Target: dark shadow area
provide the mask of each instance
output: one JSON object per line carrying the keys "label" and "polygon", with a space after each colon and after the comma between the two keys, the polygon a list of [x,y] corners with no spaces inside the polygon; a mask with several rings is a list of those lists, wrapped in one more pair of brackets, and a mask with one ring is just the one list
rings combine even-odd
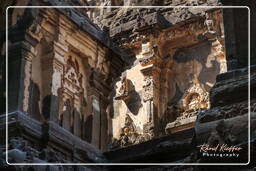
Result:
{"label": "dark shadow area", "polygon": [[131,113],[135,115],[137,115],[139,111],[139,110],[142,106],[141,99],[141,94],[143,93],[136,91],[134,86],[131,80],[128,79],[129,83],[129,88],[130,90],[128,96],[129,96],[128,100],[126,100],[124,101],[127,106],[128,110],[127,113]]}
{"label": "dark shadow area", "polygon": [[39,105],[40,99],[40,93],[39,86],[32,80],[31,79],[30,90],[30,100],[29,113],[31,116],[33,118],[39,121],[40,121],[41,117],[40,119],[40,109]]}
{"label": "dark shadow area", "polygon": [[[177,62],[178,66],[180,63],[184,63],[184,64],[193,60],[194,60],[202,66],[198,79],[199,79],[200,83],[202,83],[207,91],[209,91],[211,87],[206,83],[215,83],[216,77],[220,72],[220,63],[218,63],[216,57],[208,57],[211,53],[211,45],[206,41],[199,44],[186,48],[181,49],[176,52],[173,58]],[[198,67],[197,65],[193,63],[192,67],[193,73],[190,74],[194,74],[198,71]]]}
{"label": "dark shadow area", "polygon": [[[6,83],[6,75],[5,70],[6,72],[6,67],[5,56],[1,55],[0,56],[0,60],[1,58],[0,63],[0,114],[6,113],[5,112],[6,100],[6,91],[5,87]],[[0,48],[1,50],[3,46],[0,46]]]}
{"label": "dark shadow area", "polygon": [[182,93],[180,89],[177,84],[177,82],[175,85],[176,89],[174,97],[172,98],[171,99],[168,103],[168,106],[170,106],[177,103],[182,97],[184,93]]}
{"label": "dark shadow area", "polygon": [[93,117],[94,116],[90,115],[86,118],[84,130],[84,138],[87,142],[91,142],[92,138],[92,129]]}
{"label": "dark shadow area", "polygon": [[50,117],[51,103],[51,95],[47,95],[43,100],[42,111],[42,113],[45,119],[48,120]]}

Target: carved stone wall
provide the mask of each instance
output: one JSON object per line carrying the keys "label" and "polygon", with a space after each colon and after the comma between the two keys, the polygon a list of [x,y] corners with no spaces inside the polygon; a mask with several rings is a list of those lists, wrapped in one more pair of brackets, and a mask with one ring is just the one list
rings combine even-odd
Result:
{"label": "carved stone wall", "polygon": [[[196,114],[202,110],[210,107],[209,100],[209,91],[215,83],[216,75],[227,71],[223,45],[223,35],[222,10],[214,10],[205,14],[202,18],[189,23],[178,26],[165,29],[160,29],[154,25],[155,30],[150,32],[138,31],[137,37],[131,42],[124,45],[135,53],[136,57],[131,65],[123,74],[126,79],[130,81],[129,90],[126,91],[125,98],[116,97],[114,101],[114,112],[119,114],[113,118],[113,137],[118,139],[127,114],[132,118],[138,132],[143,134],[143,126],[152,123],[155,137],[169,132],[164,130],[169,130],[173,127],[177,131],[185,129],[193,127],[196,118]],[[117,89],[127,87],[126,81],[117,81],[116,85]],[[139,28],[146,30],[150,25],[149,23]],[[138,112],[134,112],[130,110],[139,107]],[[129,38],[123,40],[127,42]],[[138,94],[140,98],[136,98]]]}
{"label": "carved stone wall", "polygon": [[[28,116],[36,120],[45,125],[44,131],[48,132],[52,127],[56,135],[66,143],[60,135],[71,134],[77,137],[80,142],[79,147],[85,140],[103,151],[107,151],[107,144],[112,135],[107,134],[112,125],[107,119],[113,113],[107,112],[107,107],[111,105],[111,102],[107,100],[110,95],[111,83],[120,73],[122,67],[125,63],[122,57],[128,55],[114,44],[109,37],[96,26],[91,23],[87,23],[88,27],[81,26],[81,21],[85,24],[88,19],[83,12],[70,14],[76,10],[68,9],[61,12],[57,9],[25,9],[21,11],[18,9],[11,9],[9,15],[12,16],[19,12],[20,18],[13,17],[11,22],[9,36],[11,41],[20,41],[13,44],[10,42],[10,51],[16,47],[16,52],[11,53],[10,66],[16,67],[17,71],[11,76],[10,89],[17,90],[9,94],[9,99],[13,101],[9,107],[9,111],[20,111],[24,115]],[[55,144],[54,140],[50,138],[53,134],[49,133],[43,141],[44,143],[48,143],[57,151],[69,155],[66,150]],[[14,37],[19,32],[20,37]],[[90,32],[98,33],[94,35]],[[80,19],[75,18],[79,15]],[[17,33],[15,29],[19,30]]]}
{"label": "carved stone wall", "polygon": [[[101,125],[107,124],[107,120],[101,120],[102,116],[100,116],[105,114],[106,106],[102,108],[103,104],[99,98],[103,99],[107,97],[109,87],[105,84],[109,77],[109,72],[111,68],[108,54],[110,54],[108,49],[94,40],[87,34],[80,29],[74,29],[78,26],[75,25],[64,16],[52,9],[40,11],[41,17],[40,23],[32,25],[29,34],[39,41],[36,50],[37,57],[32,64],[32,81],[38,86],[37,91],[33,95],[31,101],[38,104],[30,106],[38,106],[38,114],[34,113],[35,108],[29,112],[33,115],[44,115],[37,120],[46,121],[51,120],[58,124],[75,135],[85,140],[88,134],[92,136],[91,143],[100,148],[105,146],[108,137],[101,133]],[[98,100],[98,108],[96,112],[95,108],[94,95]],[[85,121],[92,115],[92,123]],[[93,131],[90,133],[84,133],[87,131]],[[101,140],[101,136],[106,137]]]}

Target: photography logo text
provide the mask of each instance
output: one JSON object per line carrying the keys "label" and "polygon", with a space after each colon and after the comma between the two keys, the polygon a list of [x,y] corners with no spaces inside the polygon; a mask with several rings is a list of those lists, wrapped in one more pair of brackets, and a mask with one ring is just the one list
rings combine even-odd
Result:
{"label": "photography logo text", "polygon": [[208,157],[239,157],[239,151],[243,149],[241,147],[231,146],[230,146],[226,144],[218,144],[214,146],[212,146],[208,144],[203,144],[198,146],[197,146],[202,154],[203,156]]}

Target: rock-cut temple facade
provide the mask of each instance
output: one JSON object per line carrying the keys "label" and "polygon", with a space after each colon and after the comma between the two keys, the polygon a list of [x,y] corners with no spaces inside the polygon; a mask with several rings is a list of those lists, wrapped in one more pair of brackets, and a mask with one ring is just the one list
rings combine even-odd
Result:
{"label": "rock-cut temple facade", "polygon": [[[207,166],[119,166],[73,166],[7,165],[13,163],[186,163],[239,163],[244,164],[250,161],[246,168],[252,168],[255,163],[256,115],[256,89],[255,13],[256,5],[254,1],[246,0],[242,2],[238,0],[168,0],[164,1],[130,0],[125,1],[117,0],[37,0],[6,0],[1,2],[0,49],[1,54],[0,73],[0,141],[0,169],[19,170],[52,170],[56,171],[73,170],[134,170],[138,171],[169,170],[205,170]],[[239,157],[211,157],[202,152],[202,145],[215,146],[219,144],[240,148],[235,153]],[[14,6],[85,6],[82,8],[18,8]],[[239,8],[220,8],[223,6],[243,6]],[[89,6],[100,6],[103,8],[89,8]],[[219,166],[216,170],[225,169]],[[8,11],[8,19],[4,18]],[[154,8],[147,6],[159,6]]]}

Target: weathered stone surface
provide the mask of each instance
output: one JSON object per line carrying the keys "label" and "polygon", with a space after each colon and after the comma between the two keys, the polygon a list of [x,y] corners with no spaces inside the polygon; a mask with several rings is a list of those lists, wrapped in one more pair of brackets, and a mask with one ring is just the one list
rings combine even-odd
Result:
{"label": "weathered stone surface", "polygon": [[[210,144],[214,143],[215,140],[219,142],[221,144],[225,143],[234,145],[246,143],[248,142],[248,114],[244,115],[226,119],[222,119],[215,121],[203,123],[197,123],[195,127],[196,134],[198,144],[206,143],[210,143]],[[251,117],[250,115],[252,125],[251,127],[251,133],[252,138],[255,137],[255,126],[252,126],[255,121],[255,113],[251,111]]]}
{"label": "weathered stone surface", "polygon": [[180,132],[160,138],[151,140],[143,143],[108,152],[104,153],[104,154],[109,161],[114,162],[121,163],[125,162],[129,163],[148,162],[146,163],[155,162],[165,162],[176,161],[183,158],[184,157],[190,153],[192,149],[191,142],[193,135],[194,129],[190,129],[182,132]]}
{"label": "weathered stone surface", "polygon": [[[212,157],[202,156],[202,153],[198,152],[200,155],[198,162],[210,162],[208,161],[217,162],[232,162],[247,163],[248,161],[248,143],[255,138],[255,126],[251,125],[251,138],[249,141],[248,136],[248,114],[244,114],[246,115],[238,116],[228,119],[223,119],[215,121],[204,123],[199,124],[201,123],[196,124],[195,128],[196,136],[196,142],[197,146],[199,146],[203,144],[215,145],[220,144],[225,144],[229,147],[233,145],[234,146],[241,147],[241,151],[235,152],[241,156],[238,158],[234,157],[228,158],[219,159],[221,158],[215,158],[213,159]],[[251,114],[251,123],[254,124],[255,120],[255,114],[253,111]]]}
{"label": "weathered stone surface", "polygon": [[[221,119],[225,119],[230,118],[237,116],[246,114],[249,112],[248,105],[248,101],[242,101],[244,102],[240,102],[227,105],[220,107],[220,106],[209,109],[202,112],[198,114],[197,121],[197,122],[202,123],[213,121]],[[256,110],[256,106],[255,99],[252,99],[250,105],[251,108],[250,109],[251,112],[255,112]]]}
{"label": "weathered stone surface", "polygon": [[[223,76],[220,76],[218,81],[217,82],[211,90],[210,95],[211,106],[214,107],[218,106],[222,106],[242,101],[248,99],[248,88],[250,87],[252,90],[255,89],[256,83],[256,78],[255,69],[251,70],[250,81],[250,85],[248,85],[249,83],[248,79],[249,79],[248,75],[248,71],[245,67],[239,71],[233,70],[235,71],[229,71],[228,73],[224,73]],[[255,93],[251,93],[251,98],[255,98]],[[225,79],[224,79],[225,77],[229,77]]]}
{"label": "weathered stone surface", "polygon": [[[28,151],[26,150],[30,150],[34,151],[32,157],[37,157],[44,161],[41,162],[48,163],[46,162],[52,163],[61,162],[61,163],[74,161],[79,162],[105,162],[104,158],[98,149],[97,149],[90,144],[73,135],[69,132],[52,122],[45,123],[43,124],[32,119],[26,115],[22,113],[13,113],[8,117],[9,121],[8,128],[8,135],[11,137],[15,137],[9,139],[10,146],[10,150],[8,154],[10,153],[10,162],[15,163],[38,162],[33,159],[35,158],[26,159]],[[4,135],[5,127],[5,123],[0,126],[1,135]],[[1,147],[5,147],[4,142],[1,142]],[[5,119],[5,116],[1,114],[1,119]],[[29,141],[24,139],[29,135]],[[5,137],[1,136],[1,139],[5,139]],[[58,149],[57,152],[54,150]]]}

